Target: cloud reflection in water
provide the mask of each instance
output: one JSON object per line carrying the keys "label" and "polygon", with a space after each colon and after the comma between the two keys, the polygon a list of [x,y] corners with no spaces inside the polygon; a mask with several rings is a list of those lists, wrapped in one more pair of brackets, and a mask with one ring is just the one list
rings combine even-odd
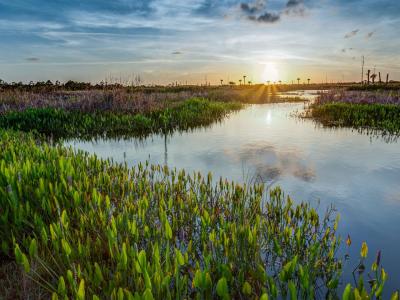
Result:
{"label": "cloud reflection in water", "polygon": [[250,169],[247,175],[248,181],[253,182],[273,183],[286,176],[292,176],[305,182],[314,182],[316,175],[315,169],[306,162],[306,159],[302,158],[298,151],[289,150],[281,151],[272,145],[265,142],[260,142],[258,143],[249,143],[243,146],[239,150],[229,149],[225,149],[225,154],[233,160],[242,162],[242,165],[248,169]]}

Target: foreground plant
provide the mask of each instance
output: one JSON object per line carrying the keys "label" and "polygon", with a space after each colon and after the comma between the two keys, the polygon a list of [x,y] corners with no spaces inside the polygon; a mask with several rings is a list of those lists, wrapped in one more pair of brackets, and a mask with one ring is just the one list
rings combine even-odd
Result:
{"label": "foreground plant", "polygon": [[[341,271],[341,261],[335,256],[340,242],[336,234],[339,218],[332,219],[332,209],[321,219],[316,211],[306,203],[297,205],[278,188],[265,197],[263,186],[241,186],[221,179],[215,184],[211,176],[203,177],[198,172],[191,175],[159,166],[139,165],[132,169],[60,146],[51,147],[44,143],[39,144],[29,135],[0,131],[0,234],[2,254],[16,260],[33,281],[55,299],[178,299],[247,298],[258,299],[297,298],[312,299],[321,294],[331,298],[336,297]],[[343,299],[356,299],[356,289],[349,287]]]}

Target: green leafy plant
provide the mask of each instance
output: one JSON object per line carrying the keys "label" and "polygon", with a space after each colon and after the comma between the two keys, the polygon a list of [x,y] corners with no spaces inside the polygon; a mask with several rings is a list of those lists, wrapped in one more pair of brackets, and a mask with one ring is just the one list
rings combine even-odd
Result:
{"label": "green leafy plant", "polygon": [[[214,184],[210,173],[206,178],[196,173],[192,175],[160,166],[140,165],[131,169],[81,152],[37,142],[31,135],[0,131],[0,237],[2,241],[2,254],[16,260],[32,280],[55,299],[74,298],[150,299],[169,298],[250,298],[275,299],[282,297],[315,298],[318,290],[322,288],[332,297],[336,295],[342,262],[335,255],[340,243],[336,233],[338,218],[333,220],[330,209],[322,219],[306,202],[297,205],[278,188],[265,195],[263,186],[241,186],[221,179]],[[376,295],[388,276],[381,272],[371,293]],[[355,293],[356,289],[350,286],[350,292]]]}

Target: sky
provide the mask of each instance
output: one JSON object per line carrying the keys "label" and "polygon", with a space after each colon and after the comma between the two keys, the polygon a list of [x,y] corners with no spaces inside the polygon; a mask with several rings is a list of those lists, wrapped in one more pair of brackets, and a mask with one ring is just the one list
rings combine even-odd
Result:
{"label": "sky", "polygon": [[102,80],[128,82],[139,76],[143,84],[168,84],[173,82],[197,84],[237,81],[244,75],[254,83],[279,80],[286,82],[309,79],[313,82],[359,81],[361,77],[361,57],[365,55],[365,69],[380,71],[383,78],[390,72],[390,79],[400,80],[400,0],[183,0],[106,0],[90,1],[68,0],[0,0],[0,78],[7,81],[70,80],[97,82]]}

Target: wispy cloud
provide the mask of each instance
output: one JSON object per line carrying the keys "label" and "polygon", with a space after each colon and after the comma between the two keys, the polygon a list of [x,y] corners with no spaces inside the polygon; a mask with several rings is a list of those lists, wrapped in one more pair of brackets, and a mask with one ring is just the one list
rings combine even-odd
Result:
{"label": "wispy cloud", "polygon": [[373,31],[371,32],[370,32],[366,35],[366,39],[370,39],[374,34],[376,32]]}
{"label": "wispy cloud", "polygon": [[266,12],[258,16],[248,16],[249,20],[254,21],[256,21],[262,23],[274,23],[279,21],[280,19],[280,14],[268,12]]}
{"label": "wispy cloud", "polygon": [[287,8],[291,8],[296,7],[303,4],[305,2],[302,0],[289,0],[286,5]]}
{"label": "wispy cloud", "polygon": [[26,61],[31,62],[37,62],[41,60],[37,57],[29,57],[25,59]]}
{"label": "wispy cloud", "polygon": [[355,29],[357,30],[354,30],[348,33],[343,37],[347,39],[348,39],[353,37],[357,35],[360,30],[359,29]]}
{"label": "wispy cloud", "polygon": [[265,8],[266,4],[266,2],[262,1],[257,1],[254,3],[249,4],[247,3],[240,3],[240,9],[245,13],[251,15],[258,13],[262,13]]}
{"label": "wispy cloud", "polygon": [[[290,80],[304,73],[314,78],[330,70],[333,74],[346,71],[358,78],[357,63],[350,60],[353,56],[359,58],[362,54],[374,58],[374,62],[388,70],[400,64],[398,53],[400,45],[400,19],[397,13],[400,8],[400,2],[391,0],[289,0],[107,0],[90,1],[0,0],[0,38],[2,42],[0,49],[1,64],[0,77],[13,80],[19,80],[52,77],[59,79],[63,76],[95,80],[111,71],[146,73],[150,68],[156,74],[178,74],[192,74],[201,78],[214,72],[217,79],[223,78],[222,73],[231,75],[254,72],[254,79],[262,70],[258,70],[260,62],[274,62],[282,67],[282,79]],[[392,71],[393,77],[400,76],[400,70]],[[60,68],[60,64],[69,67]]]}
{"label": "wispy cloud", "polygon": [[287,14],[292,15],[304,16],[306,8],[304,2],[304,0],[289,0],[286,4],[286,8],[284,12]]}
{"label": "wispy cloud", "polygon": [[3,31],[27,31],[50,30],[58,30],[62,29],[66,26],[65,25],[61,23],[45,21],[25,20],[16,20],[4,19],[0,19],[0,32]]}
{"label": "wispy cloud", "polygon": [[341,50],[342,52],[343,53],[349,52],[353,50],[353,48],[344,48]]}

